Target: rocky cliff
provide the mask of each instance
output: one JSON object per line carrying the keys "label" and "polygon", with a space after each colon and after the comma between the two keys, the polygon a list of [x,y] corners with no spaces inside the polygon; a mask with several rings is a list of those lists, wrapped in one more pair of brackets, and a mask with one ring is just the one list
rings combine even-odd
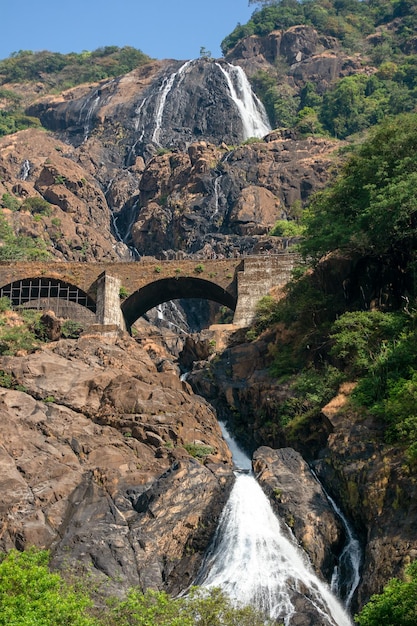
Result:
{"label": "rocky cliff", "polygon": [[[242,67],[250,77],[260,67],[273,68],[277,58],[291,60],[291,72],[305,64],[304,74],[297,84],[316,79],[317,57],[330,50],[337,62],[331,74],[321,67],[322,74],[328,76],[327,85],[347,72],[362,72],[359,62],[350,64],[333,40],[323,41],[311,27],[297,27],[262,38],[247,38],[225,60],[201,59],[185,62],[168,60],[149,62],[123,76],[91,85],[82,85],[57,95],[46,95],[36,100],[38,89],[33,85],[32,103],[27,106],[26,113],[38,117],[49,132],[31,129],[0,139],[0,197],[5,208],[13,206],[15,214],[8,217],[16,232],[45,239],[49,252],[58,258],[87,260],[147,255],[168,256],[180,249],[188,254],[227,255],[278,248],[283,242],[267,236],[277,219],[297,215],[298,206],[327,182],[338,142],[322,138],[300,138],[293,131],[271,132],[263,107],[252,91]],[[48,211],[34,213],[25,198],[42,198],[51,205]],[[24,93],[26,103],[30,101],[30,88],[27,84]],[[21,92],[21,85],[9,84],[7,88]]]}
{"label": "rocky cliff", "polygon": [[[55,565],[75,571],[93,572],[94,577],[109,582],[109,591],[118,592],[133,585],[178,591],[194,579],[202,556],[232,482],[230,453],[223,439],[215,416],[207,403],[193,394],[188,384],[180,381],[178,371],[159,347],[147,341],[147,351],[125,334],[119,337],[85,335],[78,340],[61,340],[27,356],[2,357],[2,376],[11,375],[13,389],[1,389],[1,532],[1,550],[32,545],[51,548]],[[148,352],[159,356],[153,363]]]}

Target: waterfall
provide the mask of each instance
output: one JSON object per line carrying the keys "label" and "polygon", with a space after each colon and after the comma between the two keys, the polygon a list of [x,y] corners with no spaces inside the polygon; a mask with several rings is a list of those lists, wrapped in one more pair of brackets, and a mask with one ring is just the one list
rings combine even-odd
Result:
{"label": "waterfall", "polygon": [[[352,621],[328,586],[316,576],[307,557],[298,546],[283,534],[280,522],[274,513],[266,496],[252,474],[239,472],[230,496],[220,518],[213,542],[207,553],[195,583],[207,588],[220,587],[235,603],[243,605],[251,604],[267,614],[272,619],[280,620],[287,626],[299,622],[300,614],[308,614],[308,620],[314,619],[315,626],[352,626]],[[250,460],[239,448],[235,458],[236,449],[233,443],[232,451],[236,467],[249,472]]]}
{"label": "waterfall", "polygon": [[176,79],[178,78],[177,87],[181,84],[182,80],[182,76],[181,76],[186,69],[193,61],[187,61],[181,66],[177,72],[172,73],[169,77],[165,77],[161,86],[155,114],[155,128],[152,135],[152,140],[159,145],[159,139],[163,116],[165,106],[168,95],[172,88]]}
{"label": "waterfall", "polygon": [[252,137],[263,137],[271,131],[266,112],[263,105],[253,92],[244,71],[241,67],[228,64],[225,66],[217,62],[216,65],[221,71],[225,77],[227,83],[231,98],[235,104],[241,116],[245,139]]}
{"label": "waterfall", "polygon": [[354,594],[360,582],[360,571],[362,560],[362,553],[359,541],[355,537],[349,524],[345,516],[330,496],[326,494],[330,503],[341,520],[344,526],[347,537],[347,542],[340,556],[338,566],[336,566],[333,574],[331,584],[332,590],[340,596],[344,598],[345,606],[349,608]]}
{"label": "waterfall", "polygon": [[83,124],[83,143],[88,139],[91,129],[91,120],[94,112],[98,106],[101,98],[99,90],[95,90],[89,97],[87,97],[79,111],[78,122],[81,123],[83,119],[83,115],[86,108],[87,110]]}
{"label": "waterfall", "polygon": [[136,214],[134,210],[136,207],[137,203],[133,206],[131,219],[125,236],[122,235],[118,227],[117,221],[119,216],[115,212],[113,206],[109,203],[108,195],[112,185],[114,179],[111,179],[108,184],[104,191],[104,195],[106,199],[109,208],[113,230],[114,235],[117,240],[125,245],[127,248],[131,257],[135,260],[136,259],[140,259],[141,256],[137,249],[133,246],[129,246],[126,242],[128,236],[135,220]]}
{"label": "waterfall", "polygon": [[215,208],[212,217],[213,220],[218,214],[219,212],[219,193],[221,180],[223,176],[224,175],[217,176],[214,182],[214,192]]}
{"label": "waterfall", "polygon": [[22,164],[20,170],[19,177],[22,181],[26,181],[29,175],[30,171],[30,163],[28,159],[25,159]]}
{"label": "waterfall", "polygon": [[344,599],[345,606],[349,608],[355,592],[360,582],[360,571],[362,560],[362,553],[359,541],[355,536],[347,519],[331,496],[327,492],[319,480],[315,472],[311,468],[311,473],[315,479],[320,485],[334,511],[341,521],[345,530],[347,540],[345,545],[339,558],[339,562],[335,567],[332,577],[331,586],[332,591],[340,597]]}

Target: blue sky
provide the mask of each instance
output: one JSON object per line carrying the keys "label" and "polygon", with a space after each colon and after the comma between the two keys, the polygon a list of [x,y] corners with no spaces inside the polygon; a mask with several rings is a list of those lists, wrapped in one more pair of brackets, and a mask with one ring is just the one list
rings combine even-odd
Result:
{"label": "blue sky", "polygon": [[220,45],[222,39],[230,33],[238,23],[246,23],[254,10],[254,5],[248,6],[248,0],[52,0],[2,0],[0,11],[1,21],[3,25],[0,40],[0,59],[8,57],[12,52],[20,50],[48,50],[65,53],[73,51],[92,50],[105,45],[132,46],[140,49],[151,57],[160,58],[189,59],[198,57],[202,46],[211,52],[213,57],[221,56]]}

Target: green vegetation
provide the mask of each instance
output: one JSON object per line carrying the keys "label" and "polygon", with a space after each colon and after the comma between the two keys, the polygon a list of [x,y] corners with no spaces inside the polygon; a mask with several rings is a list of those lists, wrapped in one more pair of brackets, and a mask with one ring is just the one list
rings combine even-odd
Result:
{"label": "green vegetation", "polygon": [[362,2],[358,0],[301,0],[261,1],[253,0],[249,3],[264,5],[261,9],[255,12],[247,24],[237,26],[233,32],[224,39],[221,45],[224,54],[237,44],[238,40],[251,35],[265,35],[275,30],[284,29],[301,24],[311,25],[321,34],[338,38],[347,50],[355,50],[361,44],[363,37],[373,32],[375,28],[397,17],[406,18],[397,39],[393,40],[393,35],[388,34],[378,43],[380,56],[391,52],[393,44],[401,45],[415,25],[416,17],[414,10],[414,4],[408,0],[375,0]]}
{"label": "green vegetation", "polygon": [[84,330],[84,326],[80,323],[70,319],[67,319],[62,323],[61,330],[62,335],[64,338],[75,339],[79,337]]}
{"label": "green vegetation", "polygon": [[291,220],[278,220],[274,226],[271,230],[269,234],[273,236],[290,237],[299,237],[303,235],[304,231],[303,225],[295,221]]}
{"label": "green vegetation", "polygon": [[204,461],[207,456],[214,453],[214,449],[210,446],[202,444],[194,443],[188,443],[183,446],[191,456],[200,460]]}
{"label": "green vegetation", "polygon": [[[106,46],[92,52],[86,51],[79,54],[74,53],[64,54],[46,51],[36,52],[22,50],[14,53],[6,59],[0,61],[0,85],[36,81],[41,77],[47,92],[59,92],[82,83],[96,82],[108,78],[112,78],[130,71],[136,67],[147,63],[150,59],[144,53],[132,47],[126,46],[122,48],[115,46]],[[41,123],[38,118],[29,116],[24,113],[21,96],[10,88],[0,87],[0,137],[31,127],[40,127]]]}
{"label": "green vegetation", "polygon": [[417,162],[415,157],[417,146],[417,113],[398,116],[385,122],[374,129],[367,140],[355,147],[337,179],[313,200],[304,216],[306,235],[302,248],[304,255],[318,259],[332,250],[340,249],[361,254],[386,255],[399,261],[403,268],[413,260],[417,239],[417,198],[415,192],[417,177]]}
{"label": "green vegetation", "polygon": [[[378,125],[360,145],[350,149],[343,167],[328,187],[314,197],[302,218],[306,233],[299,246],[311,266],[306,265],[288,286],[286,297],[277,302],[269,296],[259,302],[254,326],[247,336],[252,340],[270,326],[275,325],[277,341],[268,348],[272,359],[271,374],[280,380],[289,380],[290,397],[277,410],[277,423],[290,434],[300,423],[310,420],[332,396],[342,381],[356,381],[356,386],[350,400],[355,409],[374,416],[382,426],[381,440],[388,445],[394,444],[404,449],[405,459],[411,466],[417,463],[417,296],[417,202],[415,192],[417,177],[417,114],[405,114]],[[378,285],[379,294],[370,307],[364,290],[355,285],[364,274]],[[340,258],[361,269],[352,274],[344,274],[345,280],[333,276]]]}
{"label": "green vegetation", "polygon": [[4,216],[0,212],[0,261],[42,260],[46,260],[50,256],[46,248],[45,241],[39,238],[34,238],[23,235],[15,235],[12,228]]}
{"label": "green vegetation", "polygon": [[414,626],[417,622],[417,560],[406,569],[404,580],[400,580],[395,578],[388,583],[381,594],[374,595],[369,602],[355,618],[355,621],[361,626]]}
{"label": "green vegetation", "polygon": [[129,292],[127,288],[122,285],[119,290],[119,296],[121,300],[122,300],[126,299],[129,295]]}
{"label": "green vegetation", "polygon": [[148,591],[144,594],[136,589],[131,589],[125,599],[110,599],[106,607],[98,608],[94,606],[87,588],[91,590],[91,584],[81,581],[74,585],[66,581],[57,573],[53,573],[48,569],[49,556],[48,552],[31,549],[26,552],[20,553],[14,550],[1,557],[0,568],[0,626],[193,626],[266,626],[270,623],[250,607],[234,608],[224,594],[217,589],[205,591],[194,588],[186,598],[171,599],[165,592]]}
{"label": "green vegetation", "polygon": [[33,549],[23,553],[14,550],[3,556],[0,565],[0,626],[7,626],[13,624],[20,626],[59,626],[64,624],[74,626],[94,626],[98,622],[84,613],[93,605],[87,595],[64,583],[60,575],[51,573],[48,568],[49,554]]}
{"label": "green vegetation", "polygon": [[[0,62],[0,84],[38,81],[40,75],[44,76],[46,81],[58,92],[82,83],[94,82],[126,73],[138,66],[146,63],[151,59],[139,50],[128,46],[121,48],[114,46],[105,46],[89,52],[63,54],[46,51],[34,52],[25,49],[14,53]],[[10,98],[16,98],[14,94]]]}
{"label": "green vegetation", "polygon": [[43,198],[36,196],[27,197],[22,204],[21,207],[22,210],[27,210],[34,214],[37,214],[46,216],[50,216],[52,211],[50,203]]}

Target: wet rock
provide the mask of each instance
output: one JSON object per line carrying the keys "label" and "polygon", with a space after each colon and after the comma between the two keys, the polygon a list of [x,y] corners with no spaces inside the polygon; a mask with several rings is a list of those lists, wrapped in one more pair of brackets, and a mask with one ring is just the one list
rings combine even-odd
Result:
{"label": "wet rock", "polygon": [[325,579],[330,580],[338,555],[341,551],[344,538],[343,528],[333,509],[329,503],[321,486],[313,476],[309,467],[300,454],[291,448],[285,448],[276,450],[266,447],[261,447],[253,454],[253,468],[259,483],[270,498],[273,507],[278,514],[288,525],[309,556],[315,568]]}

